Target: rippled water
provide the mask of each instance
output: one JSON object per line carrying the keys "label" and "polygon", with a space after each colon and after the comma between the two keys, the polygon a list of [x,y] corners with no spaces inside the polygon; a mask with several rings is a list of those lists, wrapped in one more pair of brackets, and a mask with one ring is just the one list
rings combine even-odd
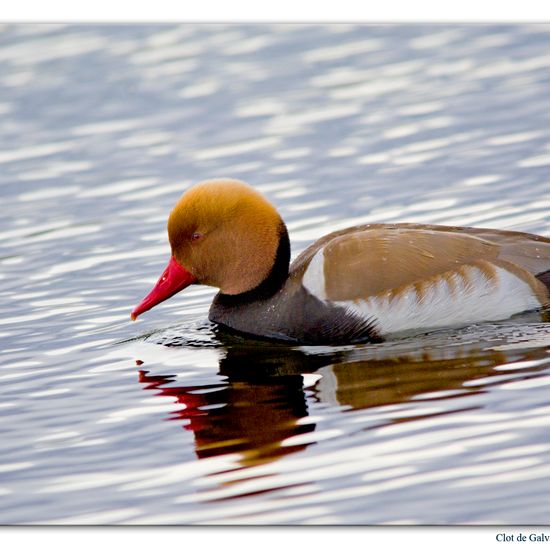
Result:
{"label": "rippled water", "polygon": [[266,194],[288,221],[294,256],[314,239],[332,230],[364,222],[408,221],[512,228],[550,236],[550,26],[508,26],[192,25],[122,26],[12,25],[0,28],[0,350],[0,523],[282,524],[547,523],[550,516],[550,327],[534,312],[503,323],[436,332],[377,345],[340,348],[288,347],[223,335],[205,319],[213,290],[196,287],[157,307],[137,323],[129,322],[129,311],[149,289],[168,259],[165,218],[180,193],[194,181],[224,175],[244,179]]}

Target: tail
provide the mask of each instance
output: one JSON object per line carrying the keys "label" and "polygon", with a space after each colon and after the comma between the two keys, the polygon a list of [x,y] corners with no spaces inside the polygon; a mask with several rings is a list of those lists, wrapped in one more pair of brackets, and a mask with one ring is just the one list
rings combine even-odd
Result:
{"label": "tail", "polygon": [[535,275],[537,279],[541,281],[549,290],[550,292],[550,269]]}

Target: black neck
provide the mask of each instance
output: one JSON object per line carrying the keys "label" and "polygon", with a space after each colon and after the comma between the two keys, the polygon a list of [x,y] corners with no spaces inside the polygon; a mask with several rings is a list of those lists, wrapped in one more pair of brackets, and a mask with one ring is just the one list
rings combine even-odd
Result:
{"label": "black neck", "polygon": [[223,305],[234,306],[259,300],[263,300],[271,297],[282,287],[288,277],[290,258],[290,243],[287,228],[282,220],[279,227],[279,242],[273,267],[264,281],[254,288],[248,291],[235,295],[224,294],[220,292],[217,296],[217,302]]}

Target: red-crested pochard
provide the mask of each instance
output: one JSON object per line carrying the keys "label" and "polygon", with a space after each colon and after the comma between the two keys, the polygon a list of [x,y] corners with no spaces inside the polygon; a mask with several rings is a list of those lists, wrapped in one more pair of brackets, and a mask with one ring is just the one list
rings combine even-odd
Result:
{"label": "red-crested pochard", "polygon": [[259,337],[309,344],[343,344],[381,341],[388,335],[407,331],[439,328],[506,319],[515,314],[550,305],[550,239],[526,233],[475,228],[409,224],[367,224],[331,233],[312,244],[289,266],[290,246],[286,227],[276,209],[257,191],[238,180],[221,179],[201,182],[185,192],[169,216],[168,233],[172,253],[169,263],[156,285],[130,315],[133,319],[191,284],[203,284],[220,288],[210,308],[209,319],[229,329]]}

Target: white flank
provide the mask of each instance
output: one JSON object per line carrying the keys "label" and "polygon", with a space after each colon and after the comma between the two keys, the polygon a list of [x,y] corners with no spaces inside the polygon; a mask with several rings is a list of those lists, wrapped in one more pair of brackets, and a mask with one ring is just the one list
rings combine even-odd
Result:
{"label": "white flank", "polygon": [[496,278],[489,280],[479,268],[472,266],[469,270],[468,280],[458,274],[454,274],[454,285],[441,277],[420,297],[412,284],[406,291],[396,294],[389,290],[385,295],[355,301],[340,301],[335,303],[370,320],[374,320],[377,331],[382,335],[413,330],[464,325],[477,322],[495,321],[505,319],[515,314],[540,307],[540,303],[527,283],[503,268],[496,268]]}
{"label": "white flank", "polygon": [[324,269],[324,248],[321,248],[312,258],[304,274],[302,282],[303,286],[314,296],[322,300],[326,300],[325,280]]}

